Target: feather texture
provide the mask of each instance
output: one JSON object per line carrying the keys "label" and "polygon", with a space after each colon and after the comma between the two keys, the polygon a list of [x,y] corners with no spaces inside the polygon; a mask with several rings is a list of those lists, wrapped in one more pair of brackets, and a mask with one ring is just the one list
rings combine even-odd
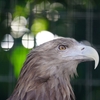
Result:
{"label": "feather texture", "polygon": [[[42,46],[37,47],[30,52],[24,64],[22,69],[16,86],[13,93],[12,94],[8,99],[9,100],[75,100],[75,98],[70,82],[70,77],[73,77],[75,73],[76,74],[77,74],[76,69],[77,65],[84,59],[80,59],[78,56],[76,57],[71,56],[70,53],[72,53],[76,50],[76,52],[78,51],[74,47],[80,44],[75,40],[70,38],[60,38],[46,43],[41,45]],[[67,47],[66,50],[59,50],[59,45],[64,45]]]}

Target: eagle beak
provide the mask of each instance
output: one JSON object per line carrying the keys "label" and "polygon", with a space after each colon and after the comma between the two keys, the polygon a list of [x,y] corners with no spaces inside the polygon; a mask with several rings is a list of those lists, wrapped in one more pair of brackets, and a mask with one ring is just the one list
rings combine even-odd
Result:
{"label": "eagle beak", "polygon": [[93,48],[89,46],[86,46],[82,45],[78,47],[81,49],[81,55],[85,57],[86,60],[94,60],[95,61],[95,65],[94,69],[96,69],[98,65],[99,61],[99,56],[96,50]]}

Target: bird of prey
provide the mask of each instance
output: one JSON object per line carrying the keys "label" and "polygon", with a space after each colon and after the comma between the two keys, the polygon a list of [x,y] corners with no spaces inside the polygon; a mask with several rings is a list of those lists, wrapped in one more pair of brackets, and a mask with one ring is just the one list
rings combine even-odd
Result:
{"label": "bird of prey", "polygon": [[89,46],[84,45],[76,41],[75,39],[71,38],[66,38],[60,37],[62,38],[55,39],[36,47],[36,48],[31,51],[30,52],[28,55],[26,60],[21,71],[17,84],[12,94],[8,99],[9,100],[75,100],[75,98],[70,82],[70,78],[71,78],[77,73],[76,69],[78,64],[85,61],[90,61],[94,60],[95,62],[95,69],[97,66],[99,61],[99,57],[97,51],[93,48]]}

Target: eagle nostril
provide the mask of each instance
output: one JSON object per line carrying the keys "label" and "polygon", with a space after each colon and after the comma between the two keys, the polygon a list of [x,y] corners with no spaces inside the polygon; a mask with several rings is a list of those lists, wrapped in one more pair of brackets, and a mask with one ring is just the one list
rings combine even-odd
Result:
{"label": "eagle nostril", "polygon": [[85,48],[84,47],[80,50],[84,50]]}

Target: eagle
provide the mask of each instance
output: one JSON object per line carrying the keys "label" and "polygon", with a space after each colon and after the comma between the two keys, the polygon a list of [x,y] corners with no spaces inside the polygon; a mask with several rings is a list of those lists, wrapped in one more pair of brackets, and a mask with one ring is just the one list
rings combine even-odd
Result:
{"label": "eagle", "polygon": [[70,82],[71,78],[78,74],[76,70],[79,63],[87,61],[95,61],[95,68],[96,68],[99,62],[99,56],[97,52],[93,47],[82,44],[74,39],[72,38],[66,38],[62,37],[50,41],[40,45],[41,46],[38,46],[34,49],[31,50],[27,57],[25,62],[24,63],[19,76],[18,81],[12,94],[7,100],[75,100],[75,96]]}

